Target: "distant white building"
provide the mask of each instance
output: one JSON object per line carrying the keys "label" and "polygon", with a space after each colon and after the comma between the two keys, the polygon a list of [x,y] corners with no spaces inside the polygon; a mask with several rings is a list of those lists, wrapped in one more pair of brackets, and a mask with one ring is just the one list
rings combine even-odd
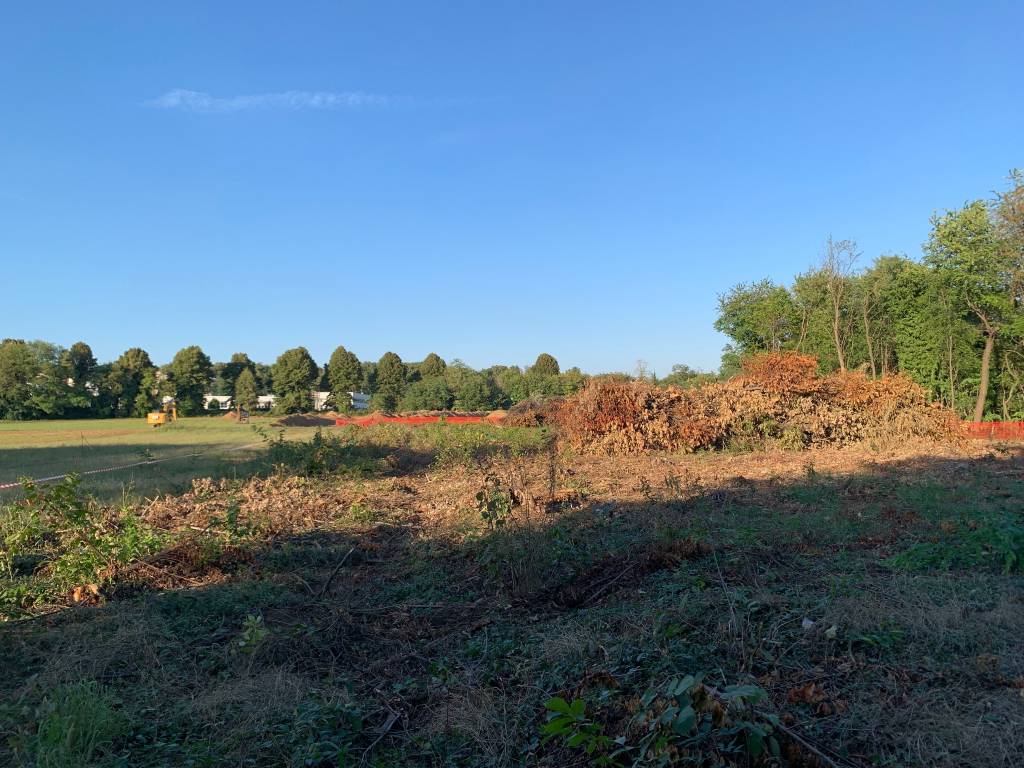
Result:
{"label": "distant white building", "polygon": [[218,395],[206,394],[204,397],[204,409],[209,410],[211,401],[216,401],[220,410],[230,410],[232,406],[232,397],[229,395]]}
{"label": "distant white building", "polygon": [[[205,394],[203,398],[204,409],[209,409],[210,401],[216,401],[220,410],[228,411],[233,407],[232,396],[228,395],[221,395]],[[370,406],[371,395],[365,393],[357,392],[348,392],[347,395],[352,408],[358,410],[368,410]],[[314,411],[322,411],[327,409],[329,399],[332,394],[328,391],[310,391]],[[275,395],[258,395],[256,406],[257,410],[271,410],[274,406],[277,399]],[[168,397],[163,397],[164,402],[168,402],[174,398]]]}

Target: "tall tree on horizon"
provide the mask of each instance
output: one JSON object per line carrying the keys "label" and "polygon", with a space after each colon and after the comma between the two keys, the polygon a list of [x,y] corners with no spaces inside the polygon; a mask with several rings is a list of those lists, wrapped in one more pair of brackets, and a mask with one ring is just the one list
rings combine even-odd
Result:
{"label": "tall tree on horizon", "polygon": [[925,260],[953,292],[958,302],[976,319],[984,340],[980,366],[980,377],[974,411],[974,421],[981,421],[984,417],[989,390],[992,357],[997,338],[1010,319],[1014,306],[1012,265],[1001,248],[987,205],[982,201],[974,201],[957,210],[933,217],[931,233],[925,247]]}
{"label": "tall tree on horizon", "polygon": [[377,363],[375,374],[375,393],[374,398],[381,409],[388,411],[395,411],[405,391],[407,374],[406,367],[399,356],[395,353],[390,351],[385,353]]}
{"label": "tall tree on horizon", "polygon": [[540,353],[528,372],[538,376],[557,376],[560,372],[559,364],[556,358],[547,353]]}
{"label": "tall tree on horizon", "polygon": [[170,363],[168,371],[179,409],[184,416],[202,413],[204,404],[203,397],[210,385],[213,369],[210,359],[197,344],[180,349]]}
{"label": "tall tree on horizon", "polygon": [[357,392],[362,389],[363,369],[357,356],[340,344],[332,354],[327,365],[327,375],[330,390],[337,406],[342,406],[344,397],[338,398],[341,393]]}
{"label": "tall tree on horizon", "polygon": [[301,346],[287,350],[278,357],[272,368],[272,376],[274,393],[278,398],[274,408],[280,412],[291,413],[311,410],[312,406],[311,390],[315,383],[319,372],[319,368],[306,348]]}

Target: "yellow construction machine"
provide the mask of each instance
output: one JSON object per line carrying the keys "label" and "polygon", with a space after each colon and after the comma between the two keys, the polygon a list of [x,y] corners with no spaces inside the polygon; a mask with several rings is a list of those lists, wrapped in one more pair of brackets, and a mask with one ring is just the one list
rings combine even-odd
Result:
{"label": "yellow construction machine", "polygon": [[173,400],[163,403],[160,410],[149,412],[147,415],[147,424],[155,428],[160,426],[177,420],[176,402]]}

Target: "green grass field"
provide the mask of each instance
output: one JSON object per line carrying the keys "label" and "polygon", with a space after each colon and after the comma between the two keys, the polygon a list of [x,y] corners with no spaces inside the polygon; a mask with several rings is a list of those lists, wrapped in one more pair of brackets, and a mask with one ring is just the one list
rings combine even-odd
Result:
{"label": "green grass field", "polygon": [[[24,478],[41,478],[72,472],[83,472],[155,459],[167,461],[115,471],[83,476],[82,488],[101,499],[112,500],[127,494],[136,498],[182,490],[196,477],[243,476],[252,472],[265,449],[262,438],[253,427],[260,427],[276,435],[272,417],[255,417],[249,425],[241,425],[232,420],[202,416],[181,419],[176,423],[157,428],[149,427],[143,419],[102,419],[12,422],[0,422],[0,486]],[[312,428],[290,428],[285,431],[288,438],[308,438],[316,430]],[[0,498],[8,498],[21,493],[18,488],[0,491]]]}

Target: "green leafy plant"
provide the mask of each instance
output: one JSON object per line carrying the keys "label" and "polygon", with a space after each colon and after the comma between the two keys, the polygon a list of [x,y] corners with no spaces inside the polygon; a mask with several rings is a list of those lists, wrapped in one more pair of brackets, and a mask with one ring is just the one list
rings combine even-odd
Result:
{"label": "green leafy plant", "polygon": [[584,701],[575,698],[571,703],[560,697],[553,697],[544,704],[548,711],[547,720],[541,729],[544,744],[556,738],[570,749],[579,749],[584,751],[593,765],[602,766],[619,766],[613,754],[607,754],[617,744],[604,731],[604,726],[588,718]]}
{"label": "green leafy plant", "polygon": [[250,614],[245,617],[241,630],[231,646],[236,653],[250,655],[257,651],[269,635],[269,631],[264,624],[262,616]]}
{"label": "green leafy plant", "polygon": [[131,510],[123,510],[120,515],[109,514],[80,491],[80,477],[72,474],[47,489],[28,482],[24,483],[26,517],[34,522],[36,539],[48,549],[49,573],[56,585],[67,586],[100,581],[116,566],[124,565],[156,550],[161,542],[159,535],[147,526]]}
{"label": "green leafy plant", "polygon": [[268,445],[267,456],[272,465],[288,472],[308,476],[325,476],[333,473],[344,472],[355,474],[367,474],[373,471],[374,465],[372,458],[351,439],[347,439],[335,434],[326,435],[318,428],[313,436],[307,441],[284,440],[283,432],[279,432],[275,438],[264,438]]}
{"label": "green leafy plant", "polygon": [[550,699],[545,705],[549,712],[543,731],[545,743],[557,737],[565,747],[585,751],[592,764],[611,766],[627,763],[634,768],[662,768],[666,766],[761,765],[779,759],[780,747],[774,734],[779,724],[775,716],[755,709],[768,698],[764,690],[752,685],[733,685],[717,690],[703,683],[703,674],[674,678],[650,688],[636,700],[635,713],[629,720],[622,734],[613,738],[598,717],[588,716],[583,700]]}
{"label": "green leafy plant", "polygon": [[512,514],[515,501],[511,490],[506,488],[498,477],[490,475],[485,479],[484,485],[476,495],[477,509],[482,519],[492,530],[506,525]]}

